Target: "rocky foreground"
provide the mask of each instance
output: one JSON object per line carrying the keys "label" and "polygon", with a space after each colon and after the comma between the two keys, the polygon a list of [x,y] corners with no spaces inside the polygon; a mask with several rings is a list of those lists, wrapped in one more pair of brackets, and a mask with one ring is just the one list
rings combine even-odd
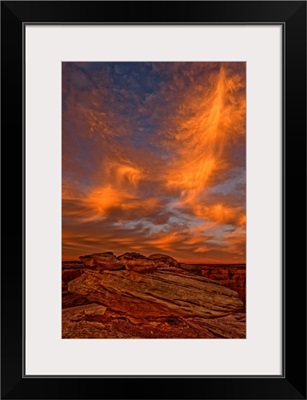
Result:
{"label": "rocky foreground", "polygon": [[245,265],[205,265],[183,264],[166,255],[156,254],[146,257],[138,253],[129,252],[117,257],[111,252],[81,256],[79,261],[62,263],[62,305],[62,338],[245,338],[246,332],[245,307]]}

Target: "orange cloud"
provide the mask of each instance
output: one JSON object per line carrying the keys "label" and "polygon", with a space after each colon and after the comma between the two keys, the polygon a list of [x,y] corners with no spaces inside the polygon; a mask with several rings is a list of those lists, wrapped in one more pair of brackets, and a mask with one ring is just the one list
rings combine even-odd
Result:
{"label": "orange cloud", "polygon": [[243,211],[241,207],[232,207],[219,203],[208,206],[196,205],[195,208],[195,215],[207,218],[219,224],[223,224],[242,225],[245,223],[245,211]]}
{"label": "orange cloud", "polygon": [[181,194],[179,204],[193,206],[198,203],[203,194],[218,178],[218,174],[230,167],[231,160],[227,156],[226,148],[240,136],[245,135],[245,94],[240,92],[244,84],[243,76],[238,75],[229,77],[225,68],[221,67],[218,74],[211,74],[210,82],[191,94],[183,105],[181,113],[176,119],[177,128],[174,129],[174,134],[172,138],[176,156],[172,164],[167,177],[167,185],[179,189]]}
{"label": "orange cloud", "polygon": [[127,160],[126,163],[120,163],[112,161],[108,161],[106,164],[106,169],[109,169],[110,171],[114,171],[116,181],[118,185],[128,186],[127,184],[131,185],[135,188],[137,187],[141,179],[143,179],[145,176],[144,170],[137,165],[131,164],[131,161]]}
{"label": "orange cloud", "polygon": [[113,251],[117,253],[138,249],[146,254],[163,251],[180,260],[189,262],[205,260],[209,262],[244,260],[245,244],[245,117],[245,66],[241,63],[130,63],[63,63],[63,178],[63,254],[72,257],[86,252]]}
{"label": "orange cloud", "polygon": [[159,249],[166,251],[172,251],[174,243],[176,243],[180,241],[180,234],[176,233],[166,234],[164,234],[163,237],[159,237],[155,239],[145,241],[150,245],[152,245]]}
{"label": "orange cloud", "polygon": [[145,199],[139,198],[134,194],[124,189],[118,189],[114,187],[110,184],[103,187],[93,189],[84,199],[84,203],[91,209],[96,212],[96,216],[104,217],[107,215],[108,211],[112,209],[129,210],[142,210],[149,211],[155,207],[156,207],[158,203],[158,199],[153,198],[149,198]]}

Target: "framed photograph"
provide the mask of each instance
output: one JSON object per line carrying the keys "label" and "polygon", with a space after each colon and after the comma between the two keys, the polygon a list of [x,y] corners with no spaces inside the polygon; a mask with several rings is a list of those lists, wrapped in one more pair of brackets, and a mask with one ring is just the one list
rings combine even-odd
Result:
{"label": "framed photograph", "polygon": [[1,3],[2,49],[2,226],[2,360],[1,395],[3,399],[133,399],[146,398],[193,399],[306,399],[306,8],[305,1],[244,2],[26,2],[5,1]]}

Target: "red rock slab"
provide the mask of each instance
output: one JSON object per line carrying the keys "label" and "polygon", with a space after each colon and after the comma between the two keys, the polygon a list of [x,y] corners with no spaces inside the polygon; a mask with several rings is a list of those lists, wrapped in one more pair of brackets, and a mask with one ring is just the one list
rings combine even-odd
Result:
{"label": "red rock slab", "polygon": [[162,317],[153,317],[140,319],[136,319],[121,313],[107,309],[103,315],[86,315],[77,320],[69,320],[63,324],[63,338],[123,338],[152,339],[156,338],[160,339],[189,338],[205,339],[228,338],[245,338],[245,314],[234,314],[223,317],[213,319],[191,318],[184,318],[176,316]]}
{"label": "red rock slab", "polygon": [[160,268],[178,267],[178,262],[173,258],[169,256],[162,254],[153,254],[149,256],[149,258],[154,260],[157,267]]}
{"label": "red rock slab", "polygon": [[245,305],[246,301],[246,268],[241,266],[232,266],[202,266],[202,275],[208,278],[219,281],[221,284],[226,286],[233,290],[237,291],[241,300]]}
{"label": "red rock slab", "polygon": [[196,316],[210,318],[219,317],[241,310],[243,305],[237,293],[223,286],[215,284],[202,277],[190,277],[172,273],[162,270],[158,270],[149,274],[140,274],[133,271],[124,270],[120,271],[105,271],[101,274],[93,271],[86,272],[78,278],[68,283],[69,292],[81,295],[91,300],[117,311],[122,311],[134,316],[151,316],[163,311],[169,315],[188,316]]}
{"label": "red rock slab", "polygon": [[125,267],[124,263],[117,258],[116,258],[112,252],[107,252],[103,253],[97,253],[89,255],[79,257],[86,267],[89,268],[97,270],[120,270],[125,268]]}
{"label": "red rock slab", "polygon": [[152,259],[142,255],[138,253],[130,252],[128,252],[118,257],[118,259],[124,263],[126,267],[126,269],[141,273],[146,273],[153,272],[157,267],[155,260]]}
{"label": "red rock slab", "polygon": [[62,310],[62,315],[63,319],[68,320],[77,320],[81,319],[85,316],[94,315],[99,315],[99,316],[104,314],[107,308],[103,306],[95,303],[85,305],[68,308]]}

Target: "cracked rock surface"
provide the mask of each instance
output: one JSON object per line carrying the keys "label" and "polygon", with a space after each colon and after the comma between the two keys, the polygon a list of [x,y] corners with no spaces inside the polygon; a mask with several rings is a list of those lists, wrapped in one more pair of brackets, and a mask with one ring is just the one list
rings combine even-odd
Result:
{"label": "cracked rock surface", "polygon": [[[171,257],[161,254],[155,254],[148,257],[135,253],[127,253],[118,257],[109,252],[80,257],[81,262],[63,263],[63,276],[62,283],[63,291],[62,338],[245,338],[246,327],[244,297],[230,287],[238,285],[239,278],[245,281],[245,268],[238,266],[229,267],[190,265],[180,264]],[[243,292],[243,282],[240,286]],[[212,277],[219,277],[215,281]]]}

